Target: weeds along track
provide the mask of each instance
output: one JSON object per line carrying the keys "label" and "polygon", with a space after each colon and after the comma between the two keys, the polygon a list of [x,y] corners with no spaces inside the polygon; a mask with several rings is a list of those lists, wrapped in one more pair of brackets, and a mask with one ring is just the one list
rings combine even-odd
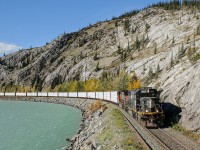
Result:
{"label": "weeds along track", "polygon": [[174,136],[172,136],[162,129],[158,128],[156,129],[148,129],[151,133],[166,145],[169,149],[174,150],[189,150],[191,149],[189,145],[186,144],[188,143],[182,143]]}
{"label": "weeds along track", "polygon": [[119,107],[115,106],[118,109],[122,112],[124,116],[130,124],[134,131],[135,131],[139,138],[139,140],[141,140],[144,146],[148,148],[146,149],[155,150],[170,150],[170,148],[168,147],[159,139],[147,129],[142,126],[131,116],[125,111]]}
{"label": "weeds along track", "polygon": [[132,124],[130,120],[126,117],[124,118],[127,120],[128,124],[132,130],[136,135],[139,141],[140,139],[141,142],[144,146],[146,148],[149,150],[151,150],[151,147],[150,146],[141,135],[137,130]]}
{"label": "weeds along track", "polygon": [[156,150],[190,150],[191,148],[191,146],[190,145],[186,143],[182,143],[176,136],[172,136],[172,135],[167,133],[167,132],[160,128],[151,128],[149,129],[142,126],[124,110],[119,107],[115,106],[115,107],[121,111],[128,122],[133,131],[138,137],[138,138],[147,149]]}
{"label": "weeds along track", "polygon": [[148,128],[144,127],[140,124],[127,112],[123,109],[118,106],[114,105],[113,105],[115,108],[120,110],[126,119],[133,132],[134,132],[143,145],[148,149],[155,150],[200,150],[200,145],[193,141],[193,142],[186,137],[177,133],[178,134],[173,134],[167,130],[172,130],[167,128],[160,129],[162,128]]}

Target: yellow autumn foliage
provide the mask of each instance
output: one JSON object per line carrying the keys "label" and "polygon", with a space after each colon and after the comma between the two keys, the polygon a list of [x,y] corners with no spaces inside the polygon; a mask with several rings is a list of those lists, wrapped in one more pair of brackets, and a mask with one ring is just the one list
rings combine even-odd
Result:
{"label": "yellow autumn foliage", "polygon": [[93,78],[94,79],[90,79],[86,81],[84,87],[84,91],[89,92],[95,91],[99,91],[100,87],[100,80]]}
{"label": "yellow autumn foliage", "polygon": [[140,80],[136,80],[136,81],[129,82],[128,86],[128,90],[132,90],[141,88],[141,81]]}
{"label": "yellow autumn foliage", "polygon": [[77,91],[77,81],[72,81],[71,83],[70,81],[68,88],[68,92],[73,92]]}
{"label": "yellow autumn foliage", "polygon": [[[63,82],[63,83],[58,85],[53,89],[51,89],[51,86],[43,88],[43,91],[46,92],[82,92],[80,91],[86,92],[105,91],[111,91],[116,90],[114,91],[128,90],[132,90],[136,89],[141,88],[141,82],[134,73],[129,75],[125,72],[121,72],[118,76],[115,77],[111,76],[107,76],[103,78],[98,79],[96,78],[92,78],[84,82],[85,81],[77,81]],[[36,92],[37,90],[37,88],[29,86],[13,85],[7,85],[5,86],[0,88],[1,93],[2,92],[6,91],[7,92]]]}

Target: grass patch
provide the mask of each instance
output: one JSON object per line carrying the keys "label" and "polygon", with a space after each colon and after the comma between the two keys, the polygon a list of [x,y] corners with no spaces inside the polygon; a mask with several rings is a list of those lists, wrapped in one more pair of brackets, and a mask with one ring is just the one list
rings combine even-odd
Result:
{"label": "grass patch", "polygon": [[174,129],[180,132],[184,135],[193,139],[198,142],[200,142],[200,135],[192,132],[193,131],[189,131],[185,129],[185,128],[178,124],[175,124],[171,127]]}
{"label": "grass patch", "polygon": [[193,64],[199,60],[200,58],[200,53],[197,53],[196,55],[192,57],[192,62]]}
{"label": "grass patch", "polygon": [[105,127],[102,131],[96,138],[100,144],[101,145],[105,145],[101,147],[103,149],[101,150],[106,150],[111,149],[115,147],[117,149],[136,150],[141,150],[145,149],[138,140],[133,133],[130,128],[122,113],[117,109],[111,108],[113,107],[108,106],[109,108],[104,113],[102,121]]}

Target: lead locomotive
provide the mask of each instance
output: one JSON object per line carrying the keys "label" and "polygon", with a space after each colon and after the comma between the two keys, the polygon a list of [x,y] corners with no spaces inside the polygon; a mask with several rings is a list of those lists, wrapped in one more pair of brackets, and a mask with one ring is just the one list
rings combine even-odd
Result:
{"label": "lead locomotive", "polygon": [[149,87],[145,88],[143,88],[131,91],[128,91],[118,92],[118,102],[120,106],[128,112],[143,125],[146,126],[162,126],[163,124],[164,116],[165,118],[164,113],[162,109],[162,105],[160,102],[160,94],[161,92]]}

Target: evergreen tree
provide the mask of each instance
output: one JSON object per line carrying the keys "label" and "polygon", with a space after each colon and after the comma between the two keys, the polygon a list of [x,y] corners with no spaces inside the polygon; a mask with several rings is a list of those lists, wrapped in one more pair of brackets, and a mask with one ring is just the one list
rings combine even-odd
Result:
{"label": "evergreen tree", "polygon": [[127,55],[125,51],[123,61],[125,61],[127,57]]}
{"label": "evergreen tree", "polygon": [[118,21],[115,21],[115,27],[118,27]]}
{"label": "evergreen tree", "polygon": [[143,68],[143,69],[144,74],[146,70],[145,65],[144,63]]}
{"label": "evergreen tree", "polygon": [[147,44],[149,42],[149,38],[148,33],[145,41]]}
{"label": "evergreen tree", "polygon": [[121,74],[120,72],[119,79],[117,85],[117,89],[120,91],[124,91],[128,89],[129,79],[128,75],[124,70]]}
{"label": "evergreen tree", "polygon": [[189,45],[187,55],[190,60],[192,53],[191,43],[190,46]]}
{"label": "evergreen tree", "polygon": [[137,35],[135,43],[136,49],[138,49],[139,51],[140,47],[140,42],[138,38],[138,37]]}
{"label": "evergreen tree", "polygon": [[156,73],[156,79],[158,76],[160,71],[160,67],[158,63]]}
{"label": "evergreen tree", "polygon": [[172,52],[170,64],[170,67],[173,67],[174,62],[173,61],[173,50]]}
{"label": "evergreen tree", "polygon": [[122,53],[121,54],[121,61],[124,62],[125,61],[127,56],[126,53],[126,52]]}
{"label": "evergreen tree", "polygon": [[124,30],[129,32],[130,28],[129,30],[130,24],[129,18],[128,20],[127,18],[124,22]]}
{"label": "evergreen tree", "polygon": [[82,60],[84,58],[83,55],[82,50],[80,53],[80,59]]}
{"label": "evergreen tree", "polygon": [[196,31],[196,35],[200,35],[200,23],[197,27]]}
{"label": "evergreen tree", "polygon": [[154,54],[157,54],[157,45],[156,43],[154,50]]}
{"label": "evergreen tree", "polygon": [[99,59],[97,53],[98,52],[96,52],[93,58],[93,60],[98,60]]}
{"label": "evergreen tree", "polygon": [[122,51],[120,45],[118,47],[117,53],[120,54],[121,54]]}
{"label": "evergreen tree", "polygon": [[78,92],[84,91],[83,90],[83,83],[81,81],[77,81],[76,90]]}
{"label": "evergreen tree", "polygon": [[180,49],[179,47],[178,58],[179,59],[180,59],[184,56],[186,49],[184,47],[183,42]]}
{"label": "evergreen tree", "polygon": [[73,60],[73,65],[76,65],[77,64],[75,56]]}
{"label": "evergreen tree", "polygon": [[150,27],[150,25],[146,23],[145,26],[145,32],[147,33]]}
{"label": "evergreen tree", "polygon": [[99,66],[99,62],[98,62],[95,69],[95,72],[98,72],[100,70]]}
{"label": "evergreen tree", "polygon": [[187,44],[188,44],[190,40],[189,35],[187,39]]}
{"label": "evergreen tree", "polygon": [[174,36],[173,35],[172,42],[172,46],[175,42]]}
{"label": "evergreen tree", "polygon": [[148,79],[151,80],[153,79],[153,76],[154,74],[151,66],[149,66]]}
{"label": "evergreen tree", "polygon": [[120,58],[123,63],[124,60],[124,55],[122,51],[121,56]]}
{"label": "evergreen tree", "polygon": [[130,51],[129,39],[128,42],[127,50]]}
{"label": "evergreen tree", "polygon": [[144,35],[143,35],[141,43],[142,48],[144,48],[145,43],[146,41]]}

